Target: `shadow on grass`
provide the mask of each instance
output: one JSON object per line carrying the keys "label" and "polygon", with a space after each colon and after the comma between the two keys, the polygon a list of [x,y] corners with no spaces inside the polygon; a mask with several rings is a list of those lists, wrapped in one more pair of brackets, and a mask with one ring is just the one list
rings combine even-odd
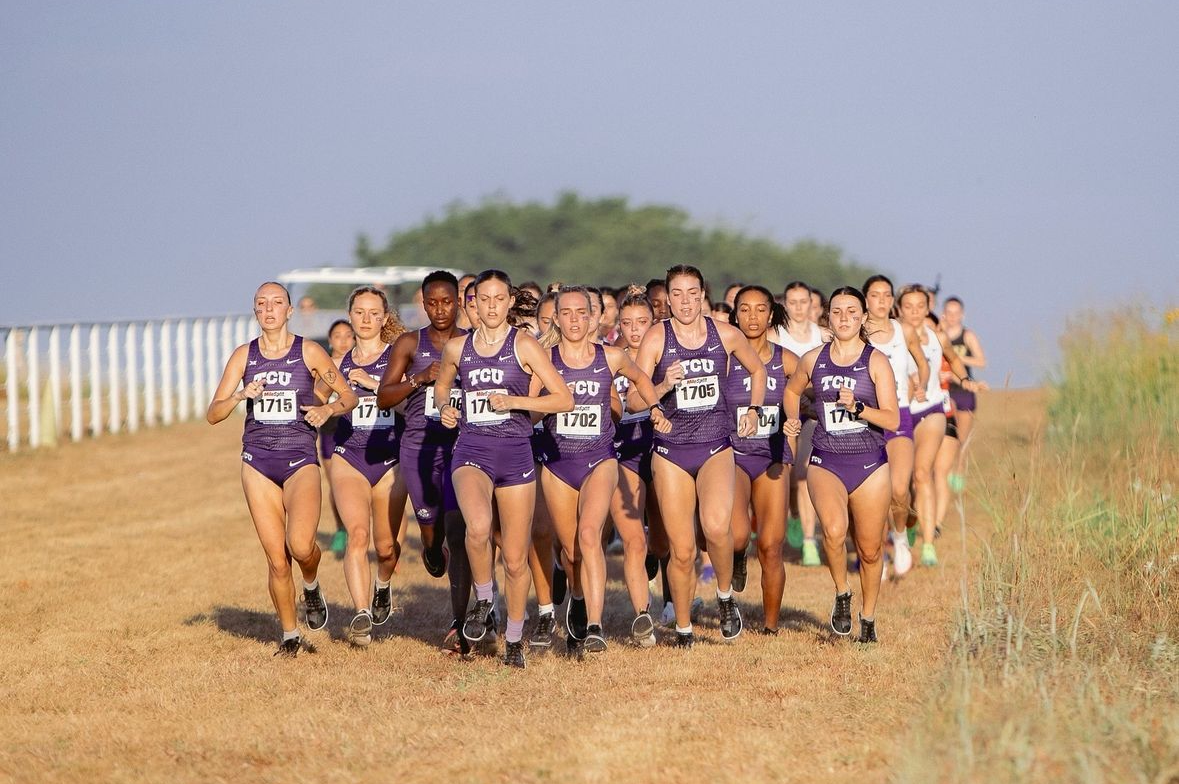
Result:
{"label": "shadow on grass", "polygon": [[275,613],[259,611],[227,606],[216,606],[210,613],[199,613],[182,621],[187,626],[196,626],[212,622],[219,630],[241,638],[266,643],[274,643],[281,635],[279,624]]}

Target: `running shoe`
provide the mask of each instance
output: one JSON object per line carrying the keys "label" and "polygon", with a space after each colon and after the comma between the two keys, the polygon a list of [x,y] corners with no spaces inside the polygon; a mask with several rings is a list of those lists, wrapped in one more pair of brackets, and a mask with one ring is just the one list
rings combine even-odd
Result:
{"label": "running shoe", "polygon": [[482,639],[478,644],[478,653],[484,656],[491,657],[496,655],[498,651],[497,616],[493,610],[488,619],[485,626],[485,633]]}
{"label": "running shoe", "polygon": [[347,533],[345,529],[341,529],[336,531],[331,540],[330,549],[333,554],[338,558],[342,558],[345,553],[347,544]]}
{"label": "running shoe", "polygon": [[313,589],[304,588],[303,592],[304,598],[307,625],[310,630],[315,631],[323,629],[326,625],[328,617],[328,609],[322,593],[322,586],[318,585]]}
{"label": "running shoe", "polygon": [[948,477],[948,484],[950,489],[956,494],[961,494],[965,488],[965,479],[963,475],[958,473],[951,473]]}
{"label": "running shoe", "polygon": [[583,650],[587,653],[593,654],[605,652],[607,649],[607,643],[601,626],[597,624],[587,626],[586,635],[583,644]]}
{"label": "running shoe", "polygon": [[655,646],[656,642],[654,621],[648,610],[645,609],[637,615],[632,622],[631,639],[634,644],[641,648],[649,648]]}
{"label": "running shoe", "polygon": [[921,565],[927,567],[937,566],[938,560],[936,550],[932,542],[923,543],[921,554]]}
{"label": "running shoe", "polygon": [[347,632],[347,638],[350,644],[356,647],[366,647],[372,643],[373,618],[368,610],[360,610],[354,617],[350,623]]}
{"label": "running shoe", "polygon": [[526,666],[523,641],[507,642],[503,662],[506,666],[524,669]]}
{"label": "running shoe", "polygon": [[864,619],[861,614],[859,618],[860,624],[860,633],[857,642],[867,644],[876,643],[877,641],[874,619],[870,620]]}
{"label": "running shoe", "polygon": [[483,640],[488,631],[493,613],[493,608],[491,600],[478,600],[475,605],[468,613],[464,621],[462,631],[463,635],[468,641],[475,643]]}
{"label": "running shoe", "polygon": [[940,525],[936,525],[934,531],[934,538],[935,540],[941,537],[942,533],[942,528]]}
{"label": "running shoe", "polygon": [[664,604],[660,619],[660,623],[666,627],[674,627],[675,623],[675,611],[674,604],[669,601]]}
{"label": "running shoe", "polygon": [[558,561],[554,566],[552,578],[552,604],[559,605],[563,603],[565,599],[567,590],[567,576],[564,570]]}
{"label": "running shoe", "polygon": [[906,535],[893,532],[891,536],[894,548],[893,553],[893,558],[894,570],[897,577],[904,576],[912,567],[913,562],[911,549]]}
{"label": "running shoe", "polygon": [[676,648],[689,649],[693,647],[695,640],[695,636],[693,632],[682,632],[676,631],[674,636],[670,643],[670,647]]}
{"label": "running shoe", "polygon": [[747,569],[747,551],[734,552],[732,584],[732,591],[741,592],[745,589],[748,574]]}
{"label": "running shoe", "polygon": [[846,636],[850,634],[852,623],[851,614],[852,594],[850,590],[844,593],[836,595],[830,619],[831,629],[840,636]]}
{"label": "running shoe", "polygon": [[374,584],[373,598],[371,603],[372,611],[372,620],[375,625],[379,626],[387,622],[391,614],[391,586],[378,587]]}
{"label": "running shoe", "polygon": [[802,547],[804,540],[804,535],[800,518],[796,517],[789,517],[787,525],[787,530],[786,535],[788,544],[795,549]]}
{"label": "running shoe", "polygon": [[433,548],[423,548],[422,553],[422,562],[425,569],[430,576],[437,578],[444,576],[446,573],[448,562],[448,549],[444,546]]}
{"label": "running shoe", "polygon": [[706,564],[701,570],[699,576],[699,582],[703,584],[708,584],[715,581],[715,570],[711,564]]}
{"label": "running shoe", "polygon": [[909,546],[912,547],[915,545],[918,534],[917,526],[912,526],[907,528],[906,532],[906,536]]}
{"label": "running shoe", "polygon": [[817,546],[814,540],[806,539],[802,544],[802,565],[805,567],[817,567],[821,565],[820,557]]}
{"label": "running shoe", "polygon": [[645,565],[646,573],[649,582],[654,581],[658,574],[659,564],[659,559],[653,553],[648,553],[645,559]]}
{"label": "running shoe", "polygon": [[440,652],[450,655],[457,655],[463,653],[463,645],[464,641],[459,632],[460,622],[456,619],[451,624],[439,648]]}
{"label": "running shoe", "polygon": [[570,597],[566,610],[566,627],[568,635],[578,640],[584,640],[586,636],[588,619],[586,606],[584,597],[580,598]]}
{"label": "running shoe", "polygon": [[699,623],[701,613],[703,612],[704,602],[701,597],[695,597],[690,607],[690,622],[694,624]]}
{"label": "running shoe", "polygon": [[726,599],[718,599],[718,606],[720,617],[720,628],[723,640],[727,642],[735,640],[741,633],[743,629],[742,617],[734,599],[730,596]]}
{"label": "running shoe", "polygon": [[301,646],[301,638],[297,637],[291,639],[283,640],[274,654],[275,657],[290,658],[296,658]]}
{"label": "running shoe", "polygon": [[550,612],[539,616],[532,634],[529,639],[529,648],[535,651],[542,652],[550,650],[553,643],[553,636],[556,626],[554,614]]}
{"label": "running shoe", "polygon": [[780,631],[777,627],[772,629],[767,627],[763,627],[759,632],[760,635],[765,636],[778,636]]}

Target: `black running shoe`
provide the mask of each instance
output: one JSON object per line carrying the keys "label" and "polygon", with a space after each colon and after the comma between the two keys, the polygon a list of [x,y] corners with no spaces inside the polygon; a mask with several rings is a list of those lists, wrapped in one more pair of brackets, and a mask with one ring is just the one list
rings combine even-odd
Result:
{"label": "black running shoe", "polygon": [[579,599],[571,596],[566,609],[566,623],[567,633],[572,637],[578,640],[584,640],[587,633],[588,616],[584,597]]}
{"label": "black running shoe", "polygon": [[561,568],[559,564],[554,566],[552,578],[552,604],[559,605],[563,603],[565,599],[567,591],[567,576],[563,568]]}
{"label": "black running shoe", "polygon": [[669,645],[674,648],[691,649],[695,641],[695,636],[693,632],[682,632],[676,631]]}
{"label": "black running shoe", "polygon": [[587,631],[583,646],[585,652],[591,654],[601,653],[607,651],[607,643],[601,625],[594,624],[587,626]]}
{"label": "black running shoe", "polygon": [[485,635],[478,644],[477,653],[484,656],[492,657],[498,655],[498,638],[497,629],[498,625],[496,612],[493,610],[489,615],[485,627]]}
{"label": "black running shoe", "polygon": [[830,620],[832,631],[841,636],[849,635],[852,627],[851,614],[852,593],[849,589],[846,593],[836,595]]}
{"label": "black running shoe", "polygon": [[507,666],[524,669],[526,666],[523,641],[507,642],[503,663]]}
{"label": "black running shoe", "polygon": [[860,635],[857,642],[867,644],[876,643],[877,641],[874,619],[870,620],[864,619],[861,614],[859,618],[860,624]]}
{"label": "black running shoe", "polygon": [[584,647],[584,641],[567,636],[565,640],[566,644],[565,651],[567,657],[580,661],[584,659],[585,652]]}
{"label": "black running shoe", "polygon": [[658,557],[651,553],[648,553],[645,559],[645,567],[648,581],[654,580],[658,573],[660,563]]}
{"label": "black running shoe", "polygon": [[422,553],[422,562],[428,574],[433,577],[438,578],[444,576],[446,573],[448,561],[446,549],[440,546],[436,548],[423,548]]}
{"label": "black running shoe", "polygon": [[556,626],[554,615],[553,613],[544,613],[538,618],[532,634],[529,640],[529,647],[538,652],[543,652],[551,649],[553,642],[553,636]]}
{"label": "black running shoe", "polygon": [[780,630],[776,628],[772,629],[767,627],[763,627],[759,633],[764,636],[778,636]]}
{"label": "black running shoe", "polygon": [[486,636],[493,611],[493,606],[491,600],[478,600],[475,605],[468,613],[465,619],[462,630],[463,636],[470,642],[479,642]]}
{"label": "black running shoe", "polygon": [[747,567],[747,552],[743,550],[738,552],[734,552],[732,584],[732,591],[741,592],[745,589],[748,574]]}
{"label": "black running shoe", "polygon": [[349,643],[357,647],[366,647],[371,644],[372,638],[373,621],[370,613],[362,610],[355,615],[348,627],[347,636]]}
{"label": "black running shoe", "polygon": [[631,637],[632,642],[639,647],[644,648],[649,648],[655,646],[656,642],[655,631],[655,623],[648,609],[645,609],[636,616],[632,622]]}
{"label": "black running shoe", "polygon": [[729,599],[718,599],[718,606],[720,618],[720,628],[722,637],[726,642],[734,640],[740,635],[743,629],[742,617],[734,599],[730,595]]}
{"label": "black running shoe", "polygon": [[373,598],[371,603],[373,623],[378,626],[382,625],[387,622],[391,614],[391,586],[386,586],[382,588],[374,586]]}
{"label": "black running shoe", "polygon": [[322,586],[318,585],[313,589],[304,588],[303,592],[305,605],[307,626],[310,630],[315,631],[323,629],[326,625],[328,617],[328,609],[322,593]]}
{"label": "black running shoe", "polygon": [[278,649],[274,655],[275,657],[290,658],[296,658],[301,646],[301,639],[297,637],[282,641]]}

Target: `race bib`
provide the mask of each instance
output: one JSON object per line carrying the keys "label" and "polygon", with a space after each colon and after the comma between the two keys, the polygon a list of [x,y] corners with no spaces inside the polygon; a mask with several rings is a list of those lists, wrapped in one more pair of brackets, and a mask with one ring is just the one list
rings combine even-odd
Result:
{"label": "race bib", "polygon": [[677,410],[695,410],[712,408],[716,406],[720,398],[720,388],[717,375],[683,378],[676,389]]}
{"label": "race bib", "polygon": [[859,420],[852,411],[838,406],[835,402],[823,402],[825,430],[829,433],[852,433],[867,430],[867,424]]}
{"label": "race bib", "polygon": [[600,405],[576,405],[573,411],[556,414],[557,420],[556,431],[559,436],[578,438],[588,438],[598,436],[602,433],[601,410]]}
{"label": "race bib", "polygon": [[363,430],[386,429],[393,427],[394,423],[394,412],[393,408],[381,409],[377,406],[377,400],[376,395],[360,397],[357,406],[351,411],[351,421],[353,428]]}
{"label": "race bib", "polygon": [[[425,398],[424,415],[428,418],[436,420],[440,420],[440,409],[436,406],[435,399],[434,385],[426,387]],[[461,409],[462,403],[462,399],[461,390],[457,388],[452,388],[450,394],[450,404],[457,409]]]}
{"label": "race bib", "polygon": [[[755,433],[746,437],[750,438],[766,439],[780,431],[780,407],[776,405],[762,405],[758,419],[758,426]],[[737,410],[736,421],[738,425],[750,408],[746,406],[740,406]]]}
{"label": "race bib", "polygon": [[621,423],[629,423],[644,420],[650,417],[649,411],[642,411],[635,413],[631,413],[627,411],[627,401],[625,393],[620,393],[620,398],[622,409]]}
{"label": "race bib", "polygon": [[297,390],[264,390],[253,402],[253,416],[255,421],[274,424],[289,423],[296,421],[298,414],[296,406]]}
{"label": "race bib", "polygon": [[506,412],[498,413],[493,410],[489,400],[490,396],[497,394],[508,394],[506,389],[499,388],[470,391],[465,393],[465,418],[468,423],[479,426],[486,426],[498,424],[508,421],[510,415]]}

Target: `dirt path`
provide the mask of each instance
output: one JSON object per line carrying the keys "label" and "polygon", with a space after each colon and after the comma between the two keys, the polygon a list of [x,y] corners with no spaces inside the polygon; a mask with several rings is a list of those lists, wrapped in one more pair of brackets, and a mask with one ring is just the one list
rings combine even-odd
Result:
{"label": "dirt path", "polygon": [[[608,633],[616,637],[607,655],[579,664],[555,656],[531,658],[526,672],[509,672],[496,661],[457,662],[435,650],[449,619],[445,587],[422,570],[414,532],[394,584],[400,611],[368,650],[357,652],[341,641],[349,613],[341,566],[328,554],[320,574],[331,608],[330,635],[312,635],[319,652],[293,661],[272,658],[278,628],[266,592],[264,560],[248,518],[238,479],[239,424],[191,424],[18,455],[0,455],[0,594],[7,599],[0,625],[6,639],[0,706],[0,781],[314,781],[417,780],[514,781],[719,781],[885,779],[908,717],[941,665],[965,555],[959,526],[951,524],[938,545],[943,564],[887,586],[877,615],[882,644],[867,650],[833,639],[825,630],[833,590],[826,570],[788,564],[784,633],[773,639],[747,633],[734,645],[722,645],[712,611],[693,652],[629,649],[620,639],[629,628],[618,558],[612,558]],[[997,480],[1043,405],[1037,393],[992,393],[983,399],[984,423],[974,450],[974,472]],[[760,627],[756,558],[751,558],[750,586],[741,598],[749,629]],[[968,518],[984,523],[968,491]]]}

